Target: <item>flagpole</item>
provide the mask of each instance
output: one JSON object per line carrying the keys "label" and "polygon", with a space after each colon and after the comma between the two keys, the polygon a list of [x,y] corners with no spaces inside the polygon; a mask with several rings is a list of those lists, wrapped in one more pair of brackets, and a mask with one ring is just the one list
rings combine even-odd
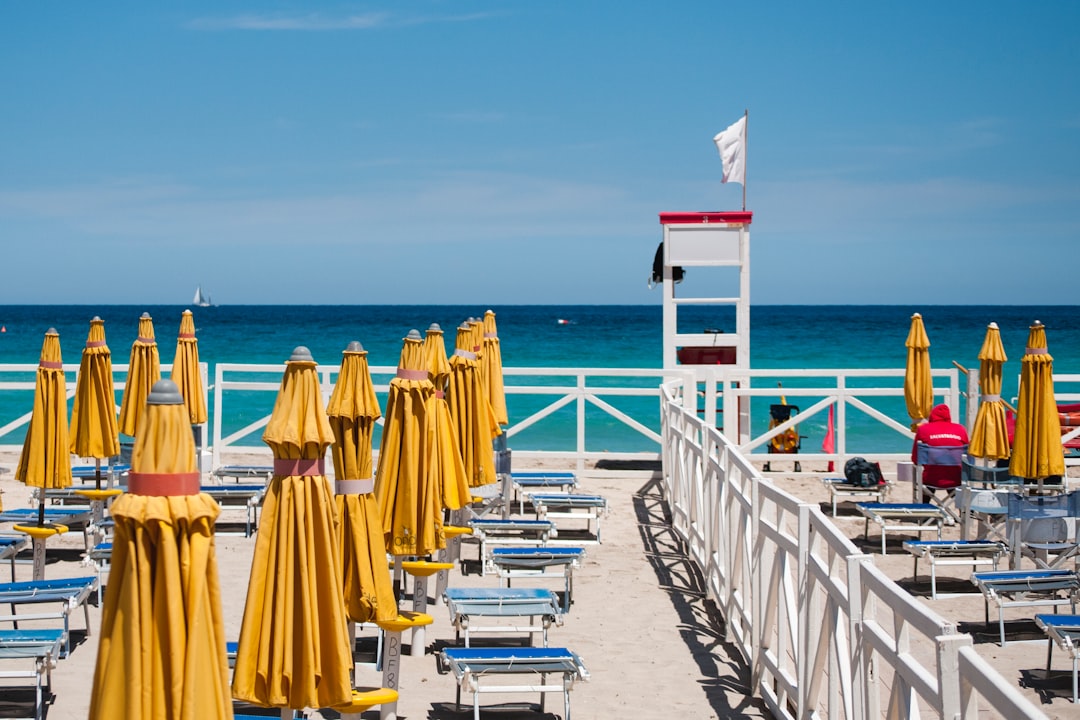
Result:
{"label": "flagpole", "polygon": [[745,155],[743,161],[743,169],[742,198],[742,210],[746,211],[746,178],[748,170],[748,109],[744,109]]}

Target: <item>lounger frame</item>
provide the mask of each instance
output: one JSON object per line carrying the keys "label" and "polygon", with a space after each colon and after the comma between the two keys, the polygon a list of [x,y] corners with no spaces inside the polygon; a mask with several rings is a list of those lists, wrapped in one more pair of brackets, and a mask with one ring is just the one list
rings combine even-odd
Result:
{"label": "lounger frame", "polygon": [[936,567],[941,566],[961,565],[975,567],[988,566],[997,571],[1001,557],[1007,554],[1009,548],[1002,542],[991,540],[910,540],[903,543],[903,548],[914,556],[913,578],[918,578],[918,562],[921,557],[927,559],[930,565],[931,591],[931,599],[939,598],[936,586]]}
{"label": "lounger frame", "polygon": [[868,542],[869,523],[873,521],[881,527],[881,542],[882,556],[887,553],[886,547],[887,531],[893,531],[920,534],[924,532],[934,532],[940,541],[942,526],[947,523],[951,523],[951,519],[947,513],[937,505],[926,503],[857,503],[856,507],[865,518],[864,537]]}
{"label": "lounger frame", "polygon": [[[581,657],[566,648],[445,648],[440,655],[444,664],[455,677],[457,684],[456,702],[460,711],[462,689],[466,687],[473,697],[473,719],[480,720],[480,695],[492,693],[522,693],[537,692],[541,694],[540,711],[544,713],[544,699],[547,693],[562,693],[564,703],[564,720],[570,720],[570,692],[575,682],[588,680],[589,676]],[[539,676],[539,682],[526,684],[494,684],[495,679],[511,675]],[[561,676],[561,683],[557,684],[546,681],[551,674]]]}
{"label": "lounger frame", "polygon": [[1070,655],[1072,664],[1072,687],[1074,704],[1080,703],[1080,615],[1037,614],[1035,618],[1036,624],[1047,634],[1048,640],[1046,672],[1048,678],[1051,671],[1051,658],[1052,650],[1055,644],[1062,648]]}
{"label": "lounger frame", "polygon": [[972,573],[971,580],[983,593],[986,610],[986,622],[989,623],[989,603],[992,599],[997,605],[999,612],[999,634],[1001,647],[1006,646],[1004,615],[1005,608],[1020,607],[1057,607],[1069,605],[1075,615],[1077,597],[1080,592],[1080,575],[1073,570],[1014,570]]}
{"label": "lounger frame", "polygon": [[513,579],[540,579],[561,577],[564,583],[563,612],[568,612],[572,602],[573,584],[573,571],[581,567],[581,562],[585,555],[585,549],[581,547],[567,546],[547,546],[537,548],[519,547],[493,548],[487,559],[491,569],[509,588]]}
{"label": "lounger frame", "polygon": [[512,519],[506,520],[482,518],[476,518],[468,521],[473,533],[471,537],[479,543],[479,561],[482,575],[485,574],[488,547],[492,545],[505,544],[532,546],[546,546],[555,532],[555,523],[549,520],[532,520]]}
{"label": "lounger frame", "polygon": [[[0,606],[10,606],[11,610],[10,614],[0,616],[0,622],[11,622],[17,627],[19,621],[62,619],[65,639],[64,655],[70,651],[70,627],[69,616],[76,608],[83,607],[86,633],[90,634],[91,628],[87,598],[98,589],[98,577],[92,576],[51,580],[27,581],[8,583],[0,583]],[[16,608],[23,605],[38,605],[58,602],[61,606],[58,612],[17,613]]]}
{"label": "lounger frame", "polygon": [[8,670],[0,671],[0,678],[5,679],[31,678],[35,679],[35,720],[41,720],[44,716],[43,689],[51,689],[51,672],[60,656],[61,648],[67,641],[67,633],[58,629],[36,629],[32,630],[0,630],[0,659],[15,659],[32,658],[35,666],[30,670]]}
{"label": "lounger frame", "polygon": [[[548,646],[548,629],[553,625],[560,626],[563,622],[562,607],[555,593],[548,589],[536,588],[447,588],[444,596],[455,631],[455,641],[460,642],[463,637],[465,647],[471,647],[471,635],[475,633],[527,633],[529,642],[533,645],[533,635],[541,633],[542,646]],[[528,623],[477,625],[472,621],[476,618],[528,618]]]}

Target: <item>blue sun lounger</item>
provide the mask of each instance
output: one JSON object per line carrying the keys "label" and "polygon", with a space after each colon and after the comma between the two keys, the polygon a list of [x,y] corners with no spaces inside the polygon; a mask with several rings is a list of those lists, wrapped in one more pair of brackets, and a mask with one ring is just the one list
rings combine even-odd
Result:
{"label": "blue sun lounger", "polygon": [[[96,576],[63,579],[0,583],[0,606],[10,605],[12,610],[10,615],[0,616],[0,621],[16,623],[21,620],[33,620],[62,619],[65,638],[69,635],[69,614],[79,607],[83,608],[87,634],[90,635],[89,609],[85,601],[98,586],[98,580]],[[50,613],[16,614],[16,608],[21,605],[37,605],[47,603],[60,603],[61,611]],[[71,648],[65,643],[65,654]]]}
{"label": "blue sun lounger", "polygon": [[554,472],[532,471],[530,472],[515,472],[511,474],[511,481],[519,506],[519,514],[524,514],[525,494],[532,491],[547,491],[558,490],[562,492],[572,492],[577,486],[577,478],[573,472]]}
{"label": "blue sun lounger", "polygon": [[1074,705],[1080,701],[1080,655],[1080,615],[1037,614],[1035,618],[1036,623],[1048,636],[1047,664],[1046,671],[1048,677],[1051,670],[1051,653],[1055,643],[1071,655],[1073,680],[1072,684]]}
{"label": "blue sun lounger", "polygon": [[870,502],[856,504],[856,508],[865,518],[864,538],[868,540],[869,521],[875,521],[881,528],[881,540],[882,554],[886,555],[886,537],[888,531],[912,532],[919,534],[926,532],[936,532],[937,539],[941,539],[941,530],[944,523],[951,523],[951,519],[939,506],[927,503],[889,503]]}
{"label": "blue sun lounger", "polygon": [[[561,606],[555,593],[548,589],[532,588],[448,588],[444,595],[455,632],[455,640],[460,641],[463,633],[465,647],[470,647],[470,633],[507,632],[528,633],[530,644],[534,633],[542,632],[542,645],[546,647],[548,643],[548,629],[552,624],[561,625],[563,618]],[[479,617],[490,618],[529,618],[529,624],[474,626],[472,620]]]}
{"label": "blue sun lounger", "polygon": [[51,671],[60,657],[61,647],[66,642],[66,633],[58,629],[35,629],[31,630],[0,630],[0,660],[16,660],[31,659],[35,662],[32,670],[10,670],[0,671],[0,678],[8,679],[23,678],[34,678],[36,684],[35,707],[35,720],[41,720],[43,716],[43,688],[51,688]]}
{"label": "blue sun lounger", "polygon": [[1004,608],[1009,607],[1062,606],[1068,604],[1075,615],[1077,598],[1080,593],[1080,574],[1074,571],[1059,570],[1015,570],[973,573],[971,580],[983,593],[986,606],[986,621],[989,622],[989,601],[993,600],[999,607],[1000,646],[1005,646]]}
{"label": "blue sun lounger", "polygon": [[910,540],[903,543],[904,549],[914,556],[914,565],[913,576],[917,577],[918,562],[921,557],[927,559],[930,564],[931,590],[931,599],[937,599],[936,580],[936,568],[940,565],[969,565],[975,567],[988,565],[997,570],[1000,558],[1008,552],[1007,546],[1002,542],[990,540]]}
{"label": "blue sun lounger", "polygon": [[236,506],[245,508],[245,537],[249,537],[257,530],[258,509],[267,490],[267,486],[259,484],[235,484],[233,485],[204,485],[200,486],[200,492],[208,494],[222,506]]}
{"label": "blue sun lounger", "polygon": [[494,544],[507,544],[537,546],[546,546],[549,540],[555,533],[555,525],[551,520],[497,519],[476,518],[467,522],[473,531],[472,536],[478,540],[480,545],[480,553],[481,575],[485,574],[488,546]]}
{"label": "blue sun lounger", "polygon": [[511,580],[519,578],[543,578],[561,576],[550,570],[561,568],[561,575],[564,580],[563,613],[568,612],[572,601],[573,579],[573,570],[581,567],[581,561],[585,554],[584,548],[568,546],[549,547],[498,547],[492,549],[489,560],[492,568],[499,578],[506,580],[506,586],[510,587]]}
{"label": "blue sun lounger", "polygon": [[25,534],[18,536],[0,536],[0,561],[5,560],[10,560],[11,568],[11,576],[13,583],[15,580],[15,559],[18,553],[28,545],[30,539]]}
{"label": "blue sun lounger", "polygon": [[[553,519],[584,520],[586,524],[585,531],[592,539],[575,538],[572,542],[601,543],[600,526],[601,518],[607,511],[607,501],[603,496],[592,494],[566,493],[529,493],[529,498],[535,510],[537,519]],[[594,533],[591,529],[594,519],[596,524]],[[564,524],[562,530],[567,530]]]}
{"label": "blue sun lounger", "polygon": [[267,483],[273,478],[273,465],[227,465],[214,469],[212,475],[221,481],[227,478],[233,478],[237,484],[242,479],[250,480],[260,479]]}
{"label": "blue sun lounger", "polygon": [[[563,694],[564,706],[563,720],[570,720],[570,692],[575,682],[589,680],[589,675],[581,658],[575,653],[565,648],[454,648],[444,648],[440,654],[443,663],[455,677],[457,684],[457,705],[460,710],[462,688],[466,689],[473,694],[473,719],[480,720],[480,695],[491,693],[520,693],[541,692],[540,710],[544,713],[544,699],[547,693],[557,692]],[[539,676],[539,682],[515,685],[494,683],[496,679],[513,675]],[[561,683],[547,682],[549,675],[561,676]]]}

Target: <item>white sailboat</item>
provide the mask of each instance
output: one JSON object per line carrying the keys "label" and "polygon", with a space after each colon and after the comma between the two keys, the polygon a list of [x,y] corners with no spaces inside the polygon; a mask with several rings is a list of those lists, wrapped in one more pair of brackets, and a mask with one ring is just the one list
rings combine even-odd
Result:
{"label": "white sailboat", "polygon": [[193,301],[193,305],[200,307],[210,307],[212,303],[210,295],[202,293],[201,285],[196,288]]}

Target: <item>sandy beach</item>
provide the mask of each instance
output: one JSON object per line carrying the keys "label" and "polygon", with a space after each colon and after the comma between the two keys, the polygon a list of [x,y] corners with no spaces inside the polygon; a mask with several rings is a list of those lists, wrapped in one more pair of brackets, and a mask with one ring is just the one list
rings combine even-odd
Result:
{"label": "sandy beach", "polygon": [[[761,703],[747,695],[749,674],[732,648],[724,643],[722,622],[703,594],[700,578],[665,521],[658,481],[639,471],[601,477],[583,475],[579,491],[604,495],[610,510],[602,520],[602,543],[588,546],[582,569],[575,571],[573,603],[562,626],[550,629],[550,645],[567,647],[582,656],[592,678],[575,686],[570,696],[573,718],[650,717],[715,718],[768,716]],[[1080,711],[1072,705],[1070,664],[1060,651],[1054,652],[1056,674],[1050,683],[1043,678],[1047,645],[1032,624],[1026,633],[1023,620],[1035,614],[1024,607],[1010,612],[1010,643],[1003,649],[996,642],[997,623],[983,624],[983,601],[967,579],[970,571],[964,567],[946,568],[939,576],[939,592],[959,594],[931,601],[923,566],[917,580],[912,580],[912,558],[890,539],[888,555],[881,557],[879,537],[873,529],[868,543],[863,542],[863,521],[850,506],[842,505],[836,523],[893,578],[936,611],[972,633],[980,653],[1051,718],[1080,718]],[[455,680],[439,670],[437,649],[454,642],[455,635],[446,606],[436,603],[427,610],[435,621],[426,629],[426,654],[413,658],[407,633],[400,680],[399,717],[415,720],[471,717],[471,707],[455,708]],[[51,720],[86,717],[97,648],[100,608],[90,607],[91,635],[85,636],[81,612],[71,616],[76,648],[53,672],[53,695],[47,717]],[[227,636],[238,637],[254,538],[219,534],[217,544]],[[563,715],[559,696],[548,695],[545,715],[538,712],[538,694],[484,696],[483,703],[500,709],[484,716],[508,718],[554,718]],[[91,574],[92,570],[80,564],[83,548],[82,534],[75,532],[50,542],[46,578]],[[497,578],[477,574],[477,545],[467,544],[463,550],[464,564],[451,574],[450,587],[485,587],[497,585]],[[804,475],[777,478],[776,482],[796,496],[827,506],[827,493],[818,479]],[[14,717],[32,710],[32,687],[4,691],[0,717]],[[29,491],[8,472],[0,477],[5,509],[29,505]],[[357,685],[379,686],[381,676],[369,665],[357,669]],[[30,564],[17,565],[18,580],[31,579]],[[904,500],[907,488],[893,487],[891,500]],[[374,643],[374,631],[361,631],[362,645]],[[2,457],[0,466],[14,469],[17,458]],[[223,518],[242,520],[235,509],[225,508]],[[311,717],[337,718],[334,711],[324,711]],[[378,717],[378,709],[366,712],[364,717]]]}

